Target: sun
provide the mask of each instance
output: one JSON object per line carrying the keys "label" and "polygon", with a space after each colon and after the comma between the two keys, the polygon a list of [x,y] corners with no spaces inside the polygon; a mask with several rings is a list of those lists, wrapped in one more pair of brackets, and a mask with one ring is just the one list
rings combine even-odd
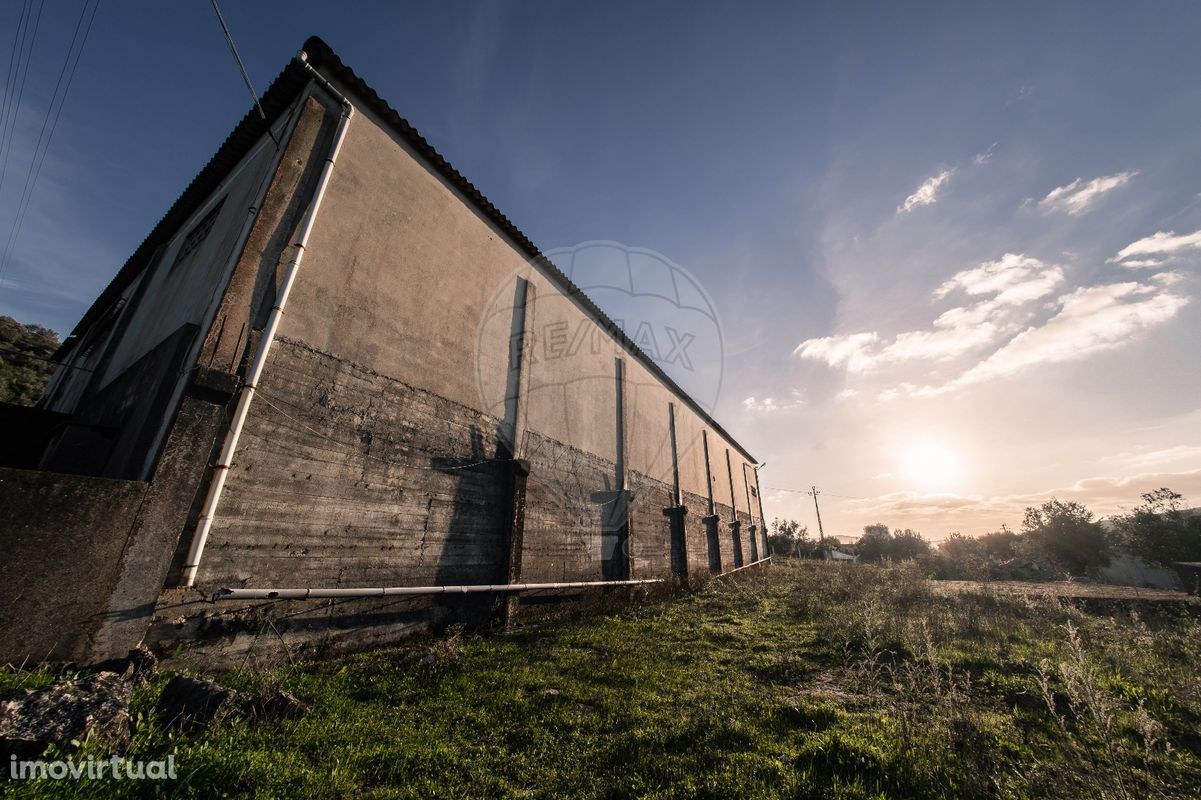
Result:
{"label": "sun", "polygon": [[902,462],[904,473],[908,479],[921,487],[929,490],[946,489],[958,483],[963,474],[962,461],[954,449],[942,442],[934,440],[911,441],[902,451]]}

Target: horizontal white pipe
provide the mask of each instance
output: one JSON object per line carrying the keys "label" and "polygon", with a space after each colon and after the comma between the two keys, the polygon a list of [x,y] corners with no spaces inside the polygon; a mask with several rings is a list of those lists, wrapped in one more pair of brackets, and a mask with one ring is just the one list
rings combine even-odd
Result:
{"label": "horizontal white pipe", "polygon": [[295,245],[295,250],[284,275],[255,356],[245,381],[220,455],[214,467],[214,475],[202,508],[181,575],[183,586],[193,586],[197,572],[250,407],[297,274],[304,256],[309,236],[312,230],[353,113],[353,108],[348,99],[340,93],[309,64],[302,53],[300,59],[317,83],[333,95],[342,108],[341,118],[312,200],[305,214]]}
{"label": "horizontal white pipe", "polygon": [[761,564],[771,561],[772,556],[767,556],[767,557],[753,562],[719,574],[717,577],[723,576]]}
{"label": "horizontal white pipe", "polygon": [[497,592],[516,592],[597,587],[622,586],[662,583],[666,579],[644,579],[638,580],[503,584],[427,586],[409,587],[341,588],[326,589],[312,588],[278,589],[239,589],[223,588],[214,596],[214,600],[244,600],[261,599],[276,600],[374,597]]}

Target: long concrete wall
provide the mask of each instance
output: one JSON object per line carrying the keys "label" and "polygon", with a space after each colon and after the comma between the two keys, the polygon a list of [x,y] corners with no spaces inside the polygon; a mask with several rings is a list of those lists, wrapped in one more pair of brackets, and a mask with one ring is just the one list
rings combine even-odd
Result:
{"label": "long concrete wall", "polygon": [[[669,577],[681,557],[694,573],[751,562],[750,525],[762,526],[758,507],[748,507],[745,473],[754,474],[735,444],[725,439],[499,232],[370,111],[360,109],[350,126],[266,373],[198,578],[205,585],[369,586],[494,580],[509,507],[496,461],[514,454],[530,462],[521,561],[525,580],[592,580],[615,577]],[[688,510],[683,541],[673,541],[667,508],[674,504],[668,405],[675,413],[680,489]],[[624,502],[629,508],[628,544],[615,539],[606,522]],[[712,535],[704,522],[711,491],[717,516]],[[737,512],[743,518],[740,557],[731,524]],[[721,549],[721,559],[709,559],[713,538]],[[514,349],[515,334],[525,334],[525,350]],[[712,486],[705,481],[705,438]],[[633,496],[613,499],[624,486]]]}
{"label": "long concrete wall", "polygon": [[[143,637],[164,651],[186,643],[197,659],[222,664],[295,646],[315,654],[367,647],[447,619],[488,615],[495,598],[212,604],[217,588],[350,587],[701,576],[727,571],[766,554],[753,466],[742,449],[633,350],[547,265],[528,262],[528,244],[427,151],[363,89],[276,341],[250,412],[194,589],[173,588],[251,354],[256,350],[331,143],[339,111],[294,65],[264,95],[281,148],[245,120],[85,316],[43,400],[66,429],[44,449],[40,472],[8,476],[0,494],[29,482],[24,499],[46,494],[49,510],[14,498],[0,515],[7,583],[30,586],[40,609],[65,615],[64,641],[25,637],[8,615],[0,655],[82,657],[116,656]],[[92,573],[71,567],[66,547],[97,561]],[[104,528],[87,542],[76,532],[52,543],[51,530]],[[62,556],[41,566],[32,555],[44,545]],[[110,482],[58,473],[138,479]]]}
{"label": "long concrete wall", "polygon": [[[191,657],[214,664],[274,654],[286,646],[314,654],[343,651],[392,640],[446,618],[488,614],[494,599],[208,603],[217,588],[335,588],[683,577],[727,571],[752,560],[749,527],[763,531],[758,508],[746,494],[755,472],[739,448],[667,385],[562,287],[368,109],[357,107],[237,451],[193,590],[169,589],[161,595],[148,641],[163,650],[186,641]],[[202,364],[233,374],[242,362],[228,331],[249,324],[252,330],[239,340],[253,346],[289,254],[286,243],[311,195],[337,113],[327,101],[308,100],[263,207],[271,225],[252,231],[201,351]],[[524,481],[514,477],[517,459],[530,468]],[[677,459],[673,462],[669,421],[674,415]],[[524,513],[518,533],[513,518],[518,504]],[[682,515],[674,513],[677,474]]]}

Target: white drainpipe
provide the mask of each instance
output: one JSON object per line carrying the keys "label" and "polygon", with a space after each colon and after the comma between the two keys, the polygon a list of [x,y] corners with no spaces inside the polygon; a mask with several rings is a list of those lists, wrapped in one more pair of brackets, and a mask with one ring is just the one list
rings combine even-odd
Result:
{"label": "white drainpipe", "polygon": [[[455,594],[462,594],[491,592],[500,593],[642,585],[667,582],[662,578],[652,579],[569,582],[425,586],[405,587],[248,589],[222,588],[213,596],[212,600],[293,600]],[[721,574],[717,578],[759,565],[770,563],[772,556],[764,558]]]}
{"label": "white drainpipe", "polygon": [[769,563],[772,559],[772,555],[758,560],[717,575],[714,577],[721,577],[762,564]]}
{"label": "white drainpipe", "polygon": [[315,82],[333,96],[341,106],[342,114],[313,198],[306,212],[295,246],[295,252],[288,266],[246,380],[242,387],[237,407],[218,460],[214,467],[214,473],[181,574],[183,586],[193,586],[196,575],[246,418],[266,362],[288,298],[306,250],[306,246],[353,114],[353,108],[348,99],[338,91],[308,63],[306,55],[302,51],[297,58],[311,74]]}
{"label": "white drainpipe", "polygon": [[213,600],[239,600],[262,599],[273,600],[345,598],[498,592],[517,592],[598,587],[624,586],[661,583],[666,579],[643,579],[635,580],[503,584],[423,586],[411,587],[337,588],[253,589],[240,589],[222,588],[214,595]]}

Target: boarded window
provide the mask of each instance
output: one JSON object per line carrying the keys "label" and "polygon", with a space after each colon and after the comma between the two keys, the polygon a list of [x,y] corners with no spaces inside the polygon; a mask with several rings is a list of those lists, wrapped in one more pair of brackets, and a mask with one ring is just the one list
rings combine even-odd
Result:
{"label": "boarded window", "polygon": [[223,197],[192,229],[186,236],[172,265],[172,270],[179,266],[192,253],[200,246],[212,229],[225,200]]}

